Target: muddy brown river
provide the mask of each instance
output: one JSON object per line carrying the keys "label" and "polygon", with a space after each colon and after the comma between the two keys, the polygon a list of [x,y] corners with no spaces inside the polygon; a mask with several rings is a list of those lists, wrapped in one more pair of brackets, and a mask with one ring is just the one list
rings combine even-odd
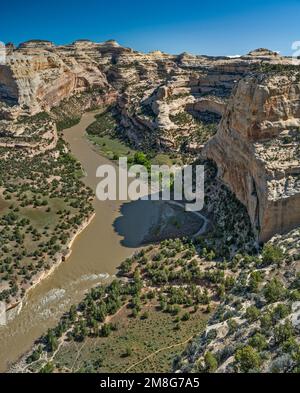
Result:
{"label": "muddy brown river", "polygon": [[[48,328],[54,327],[64,312],[69,310],[70,306],[79,302],[89,288],[112,279],[120,262],[131,255],[140,248],[144,241],[153,241],[152,233],[159,228],[162,237],[179,236],[175,232],[172,236],[173,225],[168,226],[175,216],[182,219],[185,234],[197,233],[206,226],[202,216],[184,212],[182,208],[162,201],[140,200],[132,202],[112,201],[101,202],[95,198],[94,202],[95,216],[91,222],[77,237],[71,247],[72,252],[68,259],[60,264],[51,275],[43,280],[28,292],[21,309],[15,308],[8,313],[8,322],[5,327],[0,326],[0,371],[5,371],[25,353],[29,350],[36,339],[46,332]],[[64,138],[69,145],[72,153],[81,163],[85,173],[83,180],[94,192],[100,179],[96,177],[96,171],[99,165],[108,164],[113,165],[111,161],[100,155],[95,148],[87,139],[85,133],[86,128],[94,119],[96,112],[84,114],[78,125],[64,131]]]}
{"label": "muddy brown river", "polygon": [[[0,371],[4,371],[23,354],[30,349],[34,341],[51,327],[55,326],[60,317],[72,304],[76,303],[82,299],[86,290],[95,285],[106,281],[112,277],[121,261],[132,254],[136,250],[151,224],[156,209],[149,206],[145,210],[145,204],[136,203],[134,208],[124,209],[124,202],[114,201],[108,201],[102,202],[95,199],[94,206],[96,214],[94,219],[76,239],[72,246],[72,254],[66,261],[61,263],[51,275],[30,291],[24,302],[21,310],[18,314],[16,309],[10,313],[8,322],[5,327],[0,327]],[[96,168],[102,164],[111,164],[111,162],[97,153],[85,136],[85,129],[93,121],[95,113],[86,113],[78,125],[64,131],[64,138],[69,143],[72,153],[81,163],[86,173],[84,182],[95,191],[98,180],[96,176]]]}

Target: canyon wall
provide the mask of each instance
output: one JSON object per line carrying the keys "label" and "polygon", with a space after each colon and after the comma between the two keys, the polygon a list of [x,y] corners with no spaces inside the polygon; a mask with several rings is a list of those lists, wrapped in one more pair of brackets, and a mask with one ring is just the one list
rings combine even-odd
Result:
{"label": "canyon wall", "polygon": [[47,140],[48,131],[52,120],[79,118],[83,111],[102,105],[113,104],[119,125],[119,133],[138,149],[182,152],[199,156],[203,150],[204,156],[215,161],[219,169],[219,176],[247,208],[253,225],[262,241],[268,240],[273,233],[287,231],[300,223],[299,198],[299,74],[291,60],[265,49],[259,49],[238,57],[219,57],[197,56],[188,54],[170,55],[157,51],[145,54],[121,46],[113,40],[98,44],[84,39],[69,45],[55,46],[51,41],[27,41],[16,48],[12,45],[7,45],[7,63],[0,66],[0,135],[10,138],[2,143],[14,145],[11,138],[16,137],[20,142],[24,135],[27,144],[30,137],[30,127],[24,119],[46,112],[50,114],[48,121],[49,127],[33,127],[36,140]]}
{"label": "canyon wall", "polygon": [[298,73],[277,72],[265,75],[260,74],[248,76],[240,81],[231,98],[221,122],[217,134],[205,146],[204,154],[218,164],[219,176],[230,188],[247,208],[253,225],[259,233],[259,240],[263,242],[267,240],[275,233],[284,233],[298,225],[300,221],[300,152],[299,148],[300,134],[300,81]]}
{"label": "canyon wall", "polygon": [[42,111],[49,111],[54,107],[59,106],[61,102],[84,93],[93,93],[93,97],[107,95],[114,95],[121,124],[120,130],[136,147],[196,151],[207,141],[200,136],[203,130],[202,124],[216,124],[220,120],[232,90],[237,82],[261,62],[276,63],[285,63],[289,61],[271,51],[259,50],[238,58],[198,56],[188,54],[170,55],[157,51],[145,54],[121,46],[114,41],[99,43],[83,40],[76,41],[69,45],[56,46],[49,41],[36,40],[23,43],[17,49],[12,44],[7,45],[7,60],[5,65],[0,66],[0,118],[12,120],[22,115],[33,115]]}

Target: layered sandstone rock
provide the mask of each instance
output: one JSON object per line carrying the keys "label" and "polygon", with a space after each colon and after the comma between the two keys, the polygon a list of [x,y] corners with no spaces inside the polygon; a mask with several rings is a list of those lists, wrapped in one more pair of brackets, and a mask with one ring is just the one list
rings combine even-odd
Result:
{"label": "layered sandstone rock", "polygon": [[[204,144],[215,132],[217,124],[223,116],[218,135],[205,147],[206,155],[217,162],[220,176],[247,207],[253,224],[260,234],[260,240],[266,240],[275,232],[283,232],[299,223],[298,177],[299,173],[298,149],[299,87],[295,75],[280,73],[280,67],[289,67],[292,61],[266,49],[257,49],[244,56],[230,57],[195,56],[190,54],[170,55],[157,51],[145,54],[121,46],[115,41],[96,43],[86,40],[79,40],[69,45],[55,46],[52,42],[39,40],[23,43],[17,49],[11,44],[7,45],[7,60],[5,65],[0,65],[0,106],[1,132],[3,137],[22,137],[23,131],[19,119],[46,111],[56,120],[80,117],[83,111],[102,105],[115,104],[115,109],[120,125],[119,130],[136,148],[191,152],[199,155]],[[246,76],[261,68],[261,64],[279,68],[272,77],[266,77],[264,72],[260,70],[260,76]]]}
{"label": "layered sandstone rock", "polygon": [[300,134],[300,81],[298,72],[290,73],[285,71],[269,75],[261,74],[249,76],[240,81],[227,107],[216,136],[209,141],[205,148],[205,155],[217,163],[220,177],[230,188],[247,208],[253,225],[258,230],[260,241],[266,241],[275,233],[283,233],[300,224],[300,152],[299,148]]}
{"label": "layered sandstone rock", "polygon": [[[19,114],[34,114],[44,110],[48,110],[57,105],[63,100],[90,88],[104,88],[108,86],[105,75],[101,72],[95,59],[89,55],[86,45],[84,46],[85,50],[81,52],[80,47],[74,44],[71,51],[77,55],[70,57],[69,47],[62,50],[51,43],[42,41],[31,41],[20,45],[17,50],[10,51],[6,60],[6,64],[0,67],[0,100],[5,102],[10,107],[17,105],[19,109]],[[11,109],[6,107],[6,110]]]}
{"label": "layered sandstone rock", "polygon": [[[186,123],[177,124],[170,118],[181,112],[188,112],[196,119],[211,122],[218,121],[223,113],[228,99],[235,84],[256,65],[261,61],[285,63],[287,60],[270,51],[260,49],[240,58],[196,56],[184,53],[178,56],[156,51],[145,54],[120,46],[117,42],[112,40],[101,43],[96,43],[86,40],[79,40],[69,45],[57,46],[48,41],[34,40],[23,43],[17,49],[11,44],[7,45],[7,60],[5,65],[0,66],[0,116],[5,119],[13,119],[21,115],[28,114],[32,115],[41,111],[49,111],[63,101],[83,92],[96,91],[102,96],[113,91],[119,95],[118,107],[125,136],[138,146],[180,150],[186,144],[186,140],[177,140],[178,132],[187,138],[191,129],[197,129],[197,122],[188,119]],[[203,143],[197,143],[196,138],[192,138],[191,143],[197,147]]]}

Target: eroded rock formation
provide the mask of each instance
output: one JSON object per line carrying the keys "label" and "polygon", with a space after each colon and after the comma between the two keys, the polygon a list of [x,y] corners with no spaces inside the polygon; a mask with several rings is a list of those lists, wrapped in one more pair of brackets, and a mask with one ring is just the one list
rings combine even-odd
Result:
{"label": "eroded rock formation", "polygon": [[49,111],[62,102],[82,93],[93,93],[96,106],[98,96],[115,95],[124,135],[137,146],[179,150],[183,148],[195,150],[205,142],[199,135],[203,132],[202,122],[210,124],[218,122],[223,113],[229,96],[236,83],[262,61],[270,63],[284,63],[289,61],[270,51],[258,50],[240,58],[196,56],[184,53],[180,55],[170,55],[157,51],[146,54],[122,47],[114,41],[96,43],[86,40],[79,40],[70,45],[56,46],[49,41],[36,40],[23,43],[17,48],[10,44],[7,45],[7,63],[0,66],[0,117],[7,119],[14,119],[21,115],[33,115],[41,111]]}
{"label": "eroded rock formation", "polygon": [[266,241],[275,233],[283,233],[300,224],[300,152],[299,148],[300,134],[300,79],[297,73],[278,72],[270,75],[262,74],[249,76],[240,81],[227,107],[216,136],[209,141],[205,148],[205,154],[217,163],[220,177],[231,189],[247,208],[253,225],[258,231],[260,241]]}
{"label": "eroded rock formation", "polygon": [[[83,111],[102,105],[114,103],[120,126],[119,130],[136,148],[190,152],[199,155],[205,143],[216,131],[218,122],[222,119],[217,136],[212,139],[205,148],[205,155],[217,162],[220,177],[247,207],[253,225],[258,231],[260,240],[265,241],[275,232],[283,232],[299,224],[300,220],[299,203],[299,79],[294,70],[290,72],[291,60],[265,49],[258,49],[245,56],[237,57],[218,57],[196,56],[185,53],[178,55],[170,55],[157,51],[146,54],[122,47],[114,41],[96,43],[86,40],[79,40],[70,45],[56,46],[48,41],[29,41],[16,48],[11,44],[7,44],[7,63],[0,66],[0,134],[6,138],[17,137],[20,145],[23,135],[30,139],[30,131],[24,125],[24,116],[31,116],[44,112],[52,113],[44,134],[52,127],[51,120],[79,118]],[[34,128],[34,138],[46,140],[39,131]],[[275,71],[270,73],[265,67],[275,67]],[[10,139],[2,143],[13,143]]]}

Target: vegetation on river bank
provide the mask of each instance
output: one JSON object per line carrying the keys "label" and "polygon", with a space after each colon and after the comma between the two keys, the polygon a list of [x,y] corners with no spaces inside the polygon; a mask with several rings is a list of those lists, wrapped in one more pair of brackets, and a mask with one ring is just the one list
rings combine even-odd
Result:
{"label": "vegetation on river bank", "polygon": [[0,182],[1,190],[0,229],[1,233],[0,250],[1,265],[0,270],[1,287],[0,292],[0,299],[6,302],[10,306],[19,302],[25,294],[26,290],[39,281],[39,277],[67,255],[69,251],[68,244],[83,224],[91,216],[93,209],[91,202],[93,198],[91,190],[84,186],[80,178],[82,174],[81,166],[69,152],[63,140],[59,139],[56,148],[35,156],[20,155],[15,149],[0,148]]}
{"label": "vegetation on river bank", "polygon": [[[175,153],[169,153],[171,154],[153,151],[144,151],[142,152],[133,147],[126,138],[122,138],[119,129],[119,124],[113,109],[115,108],[111,107],[103,110],[103,112],[95,116],[95,122],[88,126],[87,129],[88,138],[99,150],[99,152],[108,158],[114,160],[118,160],[119,157],[127,157],[129,164],[139,164],[149,166],[152,164],[161,165],[181,165],[183,157]],[[138,158],[144,156],[143,160]]]}

